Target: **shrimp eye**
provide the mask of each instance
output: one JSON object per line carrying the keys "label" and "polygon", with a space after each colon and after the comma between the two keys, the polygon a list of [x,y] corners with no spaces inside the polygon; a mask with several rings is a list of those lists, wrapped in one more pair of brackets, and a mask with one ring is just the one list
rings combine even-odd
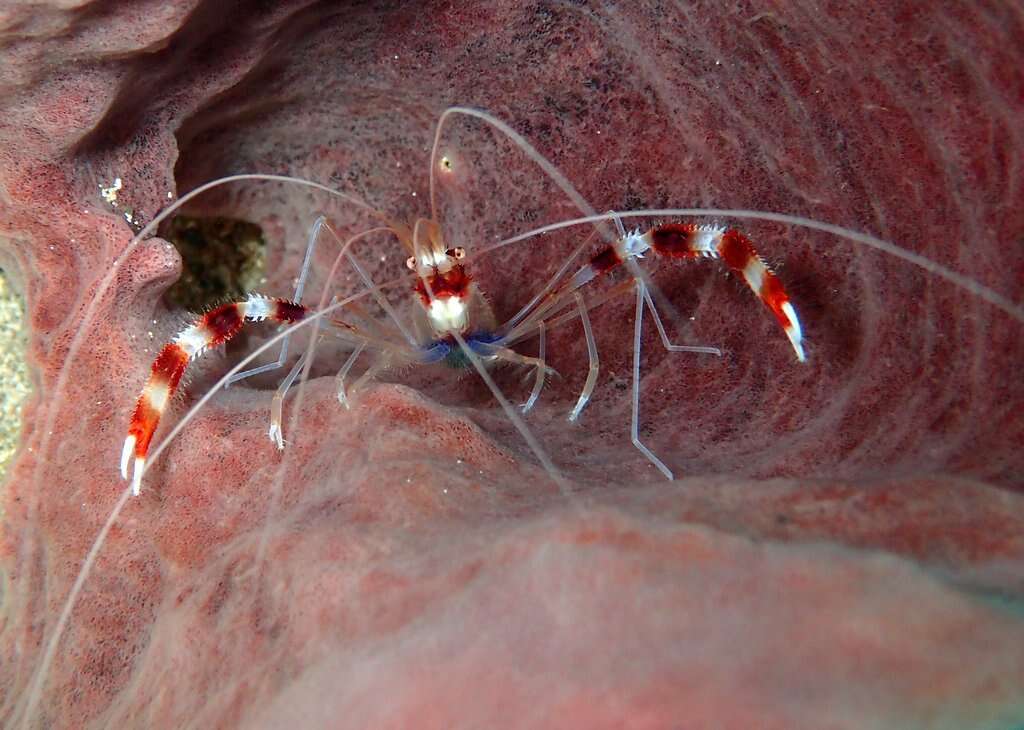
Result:
{"label": "shrimp eye", "polygon": [[406,261],[406,266],[411,270],[415,270],[416,266],[416,260],[414,256],[410,256]]}
{"label": "shrimp eye", "polygon": [[457,260],[461,260],[465,258],[465,249],[462,247],[455,247],[457,248],[449,249],[446,253],[447,255]]}
{"label": "shrimp eye", "polygon": [[443,156],[440,161],[441,165],[444,170],[449,171],[452,169],[452,164],[451,160],[447,156]]}

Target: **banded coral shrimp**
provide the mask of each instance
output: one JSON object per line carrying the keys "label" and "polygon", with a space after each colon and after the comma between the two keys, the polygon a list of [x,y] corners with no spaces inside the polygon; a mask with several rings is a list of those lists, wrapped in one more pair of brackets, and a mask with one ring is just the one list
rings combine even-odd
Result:
{"label": "banded coral shrimp", "polygon": [[[666,209],[635,211],[628,211],[599,215],[584,207],[584,212],[590,213],[581,218],[556,223],[541,227],[535,230],[504,239],[490,248],[492,250],[515,243],[526,238],[556,230],[560,228],[578,225],[587,225],[609,221],[618,222],[633,217],[672,216],[694,215],[731,217],[740,218],[773,218],[778,221],[790,224],[807,225],[838,235],[847,237],[864,244],[878,247],[890,253],[896,253],[900,256],[900,250],[874,238],[852,233],[844,229],[818,224],[794,217],[759,213],[752,211],[711,210],[703,209]],[[930,272],[946,278],[950,282],[962,287],[968,291],[981,297],[994,304],[1010,315],[1019,320],[1021,316],[1020,308],[999,295],[975,284],[975,283],[948,270],[934,265],[920,257],[908,256],[907,260],[918,265],[926,266]],[[273,338],[256,352],[234,367],[231,372],[224,376],[218,385],[225,383],[230,378],[238,374],[242,368],[249,364],[257,354],[261,353],[281,342],[292,332],[301,327],[306,326],[330,314],[340,311],[354,299],[348,298],[340,302],[321,309],[312,316],[300,323],[295,324],[292,328]],[[87,575],[91,561],[102,544],[103,538],[109,528],[117,518],[118,514],[123,507],[128,494],[127,491],[122,497],[107,523],[81,573],[72,595],[68,602],[66,611],[48,647],[49,659],[43,664],[44,668],[52,659],[52,652],[59,637],[61,626],[65,623],[74,599],[74,592],[79,590]],[[637,325],[635,331],[639,332],[639,324],[642,320],[645,305],[653,307],[653,302],[642,274],[632,271],[633,276],[628,283],[635,288],[636,298]],[[437,275],[437,257],[438,251],[433,251],[434,261],[429,267],[435,272],[429,276],[424,276],[422,271],[424,267],[420,267],[420,279],[426,291],[428,308],[432,306],[437,299],[430,283],[431,276]],[[466,359],[478,366],[478,362],[473,357],[479,355],[475,350],[474,345],[480,345],[482,349],[486,350],[485,345],[489,344],[481,340],[471,341],[461,340],[456,337],[456,341],[461,349]],[[681,229],[673,232],[688,236],[706,234],[714,238],[714,246],[722,241],[726,231],[717,229],[704,230],[698,229]],[[213,391],[194,406],[193,410],[182,419],[175,430],[164,441],[169,441],[187,422],[192,414],[208,400]],[[576,297],[571,297],[572,303],[578,305],[578,312],[586,329],[586,312],[589,307],[579,305],[580,300]],[[581,278],[586,278],[589,273],[578,273],[583,272],[595,273],[594,258],[591,263],[577,270],[578,274]],[[803,355],[799,348],[800,340],[790,332],[790,338],[798,357]],[[513,332],[518,324],[531,321],[529,316],[524,315],[517,323],[516,317],[511,318]],[[630,241],[630,235],[621,235],[614,240],[615,244],[624,245]],[[572,294],[577,293],[569,290],[562,291],[555,285],[556,301],[562,299],[564,293]],[[293,430],[296,423],[295,418],[301,410],[300,402],[296,402],[291,429]],[[530,405],[536,402],[535,393],[539,393],[539,389],[535,387],[526,403]],[[412,239],[414,252],[412,256],[417,257],[416,249],[419,240],[417,236],[413,234]],[[652,230],[656,232],[662,230],[673,233],[672,227],[664,228],[656,225]],[[634,363],[639,359],[639,347],[634,344]],[[36,693],[45,676],[45,671],[35,687]],[[444,249],[445,253],[452,251],[453,257],[457,258],[456,249]],[[514,413],[509,406],[504,409],[511,417]],[[560,313],[556,308],[553,312],[544,312],[553,316]],[[620,258],[625,262],[630,257],[619,254]],[[579,408],[574,407],[572,414],[579,415]],[[567,316],[574,319],[577,315],[570,311]],[[592,389],[592,383],[588,383],[584,390]],[[482,367],[478,367],[482,376],[486,374]],[[544,300],[538,298],[537,302],[544,306]],[[151,456],[155,459],[158,454],[159,449]],[[501,392],[493,387],[496,396]],[[583,396],[577,403],[585,403]],[[29,709],[33,708],[30,695]],[[644,234],[639,234],[635,237],[642,239]],[[663,333],[663,328],[658,326],[659,333]],[[537,322],[545,322],[543,316]],[[634,407],[634,431],[635,429],[635,405]],[[637,333],[635,343],[640,341]],[[26,710],[26,717],[32,714]],[[733,267],[743,270],[743,266]],[[766,277],[762,271],[759,276]],[[569,299],[565,299],[565,303],[569,304]],[[538,328],[539,333],[545,331]],[[282,315],[281,319],[289,318]],[[408,285],[408,279],[403,281]],[[543,373],[543,367],[538,372]],[[141,468],[138,476],[141,478]],[[610,249],[603,249],[603,253]],[[638,386],[634,386],[635,393]],[[362,297],[368,296],[365,292]],[[795,330],[798,335],[800,330]],[[435,169],[432,164],[431,170]]]}
{"label": "banded coral shrimp", "polygon": [[[553,466],[500,392],[487,377],[483,362],[525,365],[536,370],[536,383],[522,410],[529,411],[540,395],[548,367],[543,359],[520,355],[509,347],[532,333],[538,334],[543,354],[546,320],[560,313],[572,297],[584,328],[589,362],[587,382],[568,418],[575,422],[592,395],[599,371],[597,350],[581,291],[594,280],[620,266],[629,266],[636,290],[631,423],[631,438],[635,446],[670,480],[674,474],[641,442],[638,434],[641,339],[645,305],[649,308],[666,350],[721,354],[717,348],[671,344],[651,294],[653,286],[634,262],[650,252],[669,259],[721,258],[771,310],[792,344],[798,362],[805,361],[800,322],[782,284],[743,234],[733,228],[687,224],[665,224],[627,233],[615,212],[609,215],[617,224],[619,236],[592,256],[569,278],[564,277],[580,250],[566,260],[554,277],[508,321],[496,328],[491,314],[482,312],[483,298],[461,260],[467,255],[461,246],[449,247],[436,216],[435,175],[439,165],[449,168],[450,162],[438,153],[444,121],[456,113],[481,119],[503,133],[541,166],[584,213],[593,210],[555,168],[512,129],[487,113],[455,106],[443,112],[438,123],[430,163],[431,219],[418,218],[411,227],[392,224],[357,234],[345,242],[331,231],[341,248],[336,264],[347,254],[370,291],[376,292],[376,286],[348,250],[350,245],[368,234],[386,230],[395,235],[410,254],[406,265],[418,275],[416,289],[423,308],[413,336],[383,297],[376,297],[400,337],[372,336],[354,326],[345,324],[356,347],[339,374],[339,399],[347,405],[343,378],[369,343],[406,363],[470,362],[487,384],[550,474],[555,475]],[[190,361],[236,336],[246,321],[272,321],[289,324],[304,318],[310,310],[300,303],[311,255],[325,221],[320,217],[311,231],[293,302],[254,295],[245,300],[218,306],[190,325],[160,351],[134,413],[121,457],[121,476],[126,479],[133,458],[132,492],[138,496],[150,441]],[[310,353],[296,363],[276,397],[269,436],[283,449],[279,404]],[[287,336],[278,362],[233,375],[232,381],[282,366],[286,352]],[[365,380],[387,364],[375,364],[359,381]],[[632,213],[650,216],[649,210]],[[329,293],[325,289],[320,309]]]}

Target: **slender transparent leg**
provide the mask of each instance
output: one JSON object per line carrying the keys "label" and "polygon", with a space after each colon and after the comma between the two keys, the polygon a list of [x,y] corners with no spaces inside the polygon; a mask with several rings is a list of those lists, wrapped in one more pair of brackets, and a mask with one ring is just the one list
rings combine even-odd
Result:
{"label": "slender transparent leg", "polygon": [[[557,485],[564,496],[571,498],[573,494],[571,488],[540,444],[530,431],[525,422],[517,411],[508,401],[488,372],[481,357],[475,353],[458,331],[453,330],[452,334],[461,350],[490,390],[511,422],[540,462],[547,473]],[[495,348],[518,357],[523,357],[505,348]],[[522,358],[526,360],[536,360],[536,358]]]}
{"label": "slender transparent leg", "polygon": [[588,353],[589,369],[584,387],[577,401],[568,418],[570,422],[575,422],[583,409],[590,399],[596,384],[599,372],[599,359],[596,344],[586,306],[582,297],[578,292],[574,292],[574,296],[586,339]]}
{"label": "slender transparent leg", "polygon": [[[521,332],[531,329],[532,323],[555,316],[566,304],[566,296],[571,293],[575,295],[576,290],[587,283],[576,283],[571,280],[557,292],[553,296],[549,296],[554,288],[567,272],[573,263],[599,231],[595,230],[583,241],[563,263],[557,272],[537,294],[507,322],[498,330],[509,340],[516,340]],[[620,219],[616,216],[614,220],[621,240],[627,235]],[[587,265],[576,274],[590,269]],[[615,216],[614,210],[608,213]]]}
{"label": "slender transparent leg", "polygon": [[[327,218],[321,214],[316,220],[311,228],[307,241],[307,245],[302,266],[293,297],[294,302],[301,303],[314,251],[320,232]],[[225,387],[246,378],[259,374],[277,369],[283,366],[287,359],[290,336],[285,336],[282,341],[280,353],[276,361],[236,373],[226,381]]]}
{"label": "slender transparent leg", "polygon": [[[544,380],[547,374],[557,375],[556,371],[545,363],[541,357],[531,357],[522,355],[509,348],[495,345],[491,345],[487,347],[485,359],[496,359],[516,365],[523,365],[537,369],[537,377],[542,389]],[[536,382],[534,388],[540,394]]]}
{"label": "slender transparent leg", "polygon": [[[409,344],[413,347],[417,347],[417,341],[405,327],[394,309],[376,286],[366,271],[352,252],[348,249],[346,256],[379,305],[390,318]],[[327,229],[340,245],[341,239],[331,226],[327,224]]]}
{"label": "slender transparent leg", "polygon": [[337,396],[340,403],[348,410],[350,407],[345,387],[345,381],[351,369],[360,355],[366,347],[366,343],[360,343],[349,356],[338,373],[336,378],[337,388]]}
{"label": "slender transparent leg", "polygon": [[384,358],[380,358],[373,363],[370,367],[359,376],[350,388],[350,392],[355,393],[363,387],[378,374],[388,368],[389,364],[388,360]]}
{"label": "slender transparent leg", "polygon": [[671,481],[674,477],[672,471],[648,448],[639,440],[640,366],[642,324],[646,294],[646,287],[642,281],[637,281],[635,320],[633,351],[633,376],[631,422],[631,440],[634,446]]}
{"label": "slender transparent leg", "polygon": [[304,353],[296,362],[278,388],[272,400],[271,409],[271,423],[268,434],[271,441],[275,443],[279,450],[283,450],[284,445],[282,425],[283,419],[283,403],[288,391],[296,378],[301,371],[306,361],[306,357]]}
{"label": "slender transparent leg", "polygon": [[[543,368],[539,367],[536,370],[536,377],[534,385],[528,400],[520,406],[523,413],[527,413],[532,409],[540,395],[544,385],[545,379],[544,377],[545,373]],[[542,363],[545,359],[546,354],[545,345],[545,325],[542,320],[538,325],[538,335],[539,339],[538,354],[538,358]]]}
{"label": "slender transparent leg", "polygon": [[[352,408],[349,398],[373,379],[380,373],[391,367],[391,361],[388,356],[382,355],[376,359],[366,371],[356,379],[345,393],[345,382],[341,373],[338,373],[338,401],[348,409]],[[355,361],[350,355],[349,360]]]}
{"label": "slender transparent leg", "polygon": [[534,312],[534,307],[545,297],[550,293],[555,286],[563,277],[580,254],[596,235],[595,230],[575,249],[541,290],[506,323],[502,327],[502,332],[511,333],[529,314],[531,319],[535,319],[538,315],[547,316],[544,306]]}
{"label": "slender transparent leg", "polygon": [[392,306],[378,289],[374,283],[360,263],[351,251],[346,254],[350,262],[356,270],[363,282],[368,288],[380,306],[390,318],[406,340],[412,347],[416,347],[417,341],[413,336],[406,328]]}
{"label": "slender transparent leg", "polygon": [[671,352],[688,352],[710,354],[721,357],[722,352],[719,348],[707,346],[693,346],[672,344],[669,339],[657,309],[649,293],[645,286],[644,291],[644,298],[653,315],[654,321],[665,349]]}

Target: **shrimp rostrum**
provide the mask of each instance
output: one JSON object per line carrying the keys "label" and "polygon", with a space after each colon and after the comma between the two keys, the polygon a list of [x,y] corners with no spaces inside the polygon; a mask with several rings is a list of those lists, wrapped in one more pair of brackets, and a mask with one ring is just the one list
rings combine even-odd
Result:
{"label": "shrimp rostrum", "polygon": [[[539,399],[551,370],[545,359],[545,334],[553,327],[578,318],[586,338],[589,366],[585,384],[567,418],[576,421],[592,396],[600,373],[599,353],[587,311],[615,297],[630,294],[635,298],[630,436],[637,449],[670,480],[674,472],[639,439],[641,338],[644,318],[649,311],[665,349],[720,356],[718,348],[671,343],[657,306],[666,303],[638,262],[648,255],[682,261],[704,258],[718,259],[740,278],[775,318],[800,363],[806,360],[800,319],[781,282],[741,231],[727,226],[673,220],[645,228],[626,229],[623,220],[664,215],[673,211],[626,211],[597,214],[563,175],[522,137],[503,122],[480,110],[452,107],[439,117],[430,166],[431,217],[401,224],[350,195],[303,180],[267,175],[236,176],[212,183],[202,189],[241,178],[274,180],[324,189],[370,212],[381,224],[343,240],[322,215],[311,227],[303,267],[292,299],[252,294],[242,300],[218,306],[194,320],[158,353],[132,415],[121,458],[121,473],[138,495],[153,436],[191,360],[237,336],[246,323],[266,321],[291,326],[317,316],[313,342],[328,331],[346,344],[350,354],[338,372],[338,399],[347,408],[350,394],[385,368],[407,365],[444,365],[476,369],[547,472],[561,484],[557,470],[522,419]],[[481,248],[470,257],[463,242],[447,242],[437,214],[435,171],[452,163],[438,154],[443,124],[452,115],[466,115],[487,123],[521,149],[579,208],[584,217],[545,226]],[[520,310],[503,323],[497,323],[471,272],[471,258],[552,230],[585,225],[594,227],[546,284]],[[393,308],[381,291],[397,282],[374,283],[352,249],[356,241],[384,232],[396,238],[407,252],[406,266],[413,272],[401,280],[417,302],[410,322]],[[313,250],[325,232],[341,247],[317,307],[302,302]],[[531,369],[533,386],[524,404],[513,407],[492,380],[487,370],[498,363]],[[289,388],[312,357],[312,345],[293,365],[272,400],[269,438],[283,449],[282,403]],[[359,276],[366,289],[342,303],[326,306],[331,282],[343,259]],[[622,283],[587,301],[583,296],[590,284],[621,267],[629,274]],[[228,383],[285,365],[289,334],[285,334],[277,361],[231,375]],[[372,364],[350,385],[345,381],[363,352],[374,353]],[[515,346],[531,337],[538,340],[537,356],[522,355]],[[386,316],[382,321],[370,315],[361,301],[373,298]],[[595,252],[579,261],[596,235],[604,239]],[[192,193],[160,215],[164,219]]]}

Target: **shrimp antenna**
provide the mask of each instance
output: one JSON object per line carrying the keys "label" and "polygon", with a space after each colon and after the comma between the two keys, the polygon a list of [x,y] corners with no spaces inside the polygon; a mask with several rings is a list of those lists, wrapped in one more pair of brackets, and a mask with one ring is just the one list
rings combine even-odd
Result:
{"label": "shrimp antenna", "polygon": [[[614,244],[617,238],[606,222],[615,216],[598,217],[595,210],[558,168],[521,135],[504,122],[485,111],[469,107],[454,106],[447,109],[443,112],[438,121],[431,157],[430,170],[430,194],[432,215],[436,221],[436,186],[435,182],[437,163],[436,159],[443,125],[449,116],[459,114],[478,119],[488,124],[506,137],[534,162],[563,192],[582,213],[594,222],[595,227],[608,244]],[[679,314],[652,282],[648,280],[647,285],[663,305],[671,319],[678,322]]]}
{"label": "shrimp antenna", "polygon": [[[560,170],[523,137],[503,121],[484,111],[468,107],[453,106],[445,110],[439,118],[436,130],[430,165],[430,194],[432,219],[437,220],[436,191],[435,179],[437,163],[436,159],[443,126],[448,117],[458,114],[480,119],[503,134],[536,164],[540,167],[549,178],[560,188],[579,210],[588,216],[596,216],[596,211],[579,192]],[[615,239],[606,229],[601,232],[609,243]]]}

